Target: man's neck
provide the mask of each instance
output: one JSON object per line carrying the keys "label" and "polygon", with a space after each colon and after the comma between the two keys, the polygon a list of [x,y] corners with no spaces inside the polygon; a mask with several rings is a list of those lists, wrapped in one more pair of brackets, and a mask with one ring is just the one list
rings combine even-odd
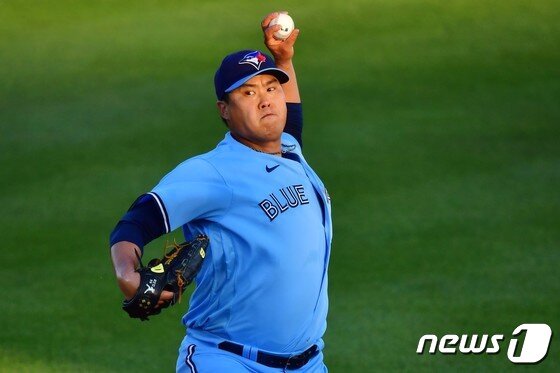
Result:
{"label": "man's neck", "polygon": [[255,151],[272,155],[276,155],[281,156],[281,139],[276,140],[263,143],[257,143],[236,134],[232,133],[232,137],[239,142]]}

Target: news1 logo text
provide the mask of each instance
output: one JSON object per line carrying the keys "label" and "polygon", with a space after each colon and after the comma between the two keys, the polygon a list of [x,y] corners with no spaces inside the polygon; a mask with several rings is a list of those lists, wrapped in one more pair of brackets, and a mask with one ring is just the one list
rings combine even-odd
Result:
{"label": "news1 logo text", "polygon": [[[444,354],[495,354],[499,353],[504,341],[504,335],[500,334],[492,335],[485,334],[479,335],[469,335],[465,334],[461,335],[447,334],[440,338],[432,334],[422,335],[418,343],[416,354],[423,354],[427,348],[428,353],[433,355],[437,352]],[[546,324],[527,324],[518,325],[513,332],[508,344],[507,356],[510,361],[515,364],[536,364],[543,360],[547,355],[552,335],[552,329]]]}

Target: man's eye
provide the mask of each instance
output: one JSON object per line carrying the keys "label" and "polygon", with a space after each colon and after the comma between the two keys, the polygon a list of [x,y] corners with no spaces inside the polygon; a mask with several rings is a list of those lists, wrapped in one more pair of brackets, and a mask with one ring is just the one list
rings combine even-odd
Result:
{"label": "man's eye", "polygon": [[269,92],[277,90],[276,89],[276,87],[269,87],[268,90]]}
{"label": "man's eye", "polygon": [[245,95],[250,96],[254,95],[256,93],[253,91],[247,91],[246,90]]}

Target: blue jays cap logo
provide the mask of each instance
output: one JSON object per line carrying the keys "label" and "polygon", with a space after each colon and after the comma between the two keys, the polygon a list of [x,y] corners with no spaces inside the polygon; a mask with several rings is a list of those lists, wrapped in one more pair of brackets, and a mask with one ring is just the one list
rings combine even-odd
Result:
{"label": "blue jays cap logo", "polygon": [[259,70],[262,63],[266,61],[266,56],[262,54],[262,53],[258,51],[254,51],[244,56],[239,62],[239,64],[247,64],[251,65],[257,69],[258,70]]}

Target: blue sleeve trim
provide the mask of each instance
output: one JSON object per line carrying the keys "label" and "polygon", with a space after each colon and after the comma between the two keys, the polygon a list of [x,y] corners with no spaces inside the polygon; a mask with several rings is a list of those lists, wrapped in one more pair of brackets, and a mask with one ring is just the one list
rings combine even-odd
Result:
{"label": "blue sleeve trim", "polygon": [[127,212],[121,219],[110,235],[110,246],[121,241],[128,241],[133,243],[142,249],[148,243],[164,234],[169,232],[169,224],[165,208],[158,195],[152,192],[141,196],[132,204]]}
{"label": "blue sleeve trim", "polygon": [[303,116],[302,107],[302,103],[287,103],[287,117],[284,132],[289,134],[294,137],[302,147]]}
{"label": "blue sleeve trim", "polygon": [[154,197],[162,215],[164,226],[165,233],[169,233],[171,231],[170,226],[169,216],[162,199],[161,198],[157,193],[153,192],[150,192],[146,195],[150,195]]}

